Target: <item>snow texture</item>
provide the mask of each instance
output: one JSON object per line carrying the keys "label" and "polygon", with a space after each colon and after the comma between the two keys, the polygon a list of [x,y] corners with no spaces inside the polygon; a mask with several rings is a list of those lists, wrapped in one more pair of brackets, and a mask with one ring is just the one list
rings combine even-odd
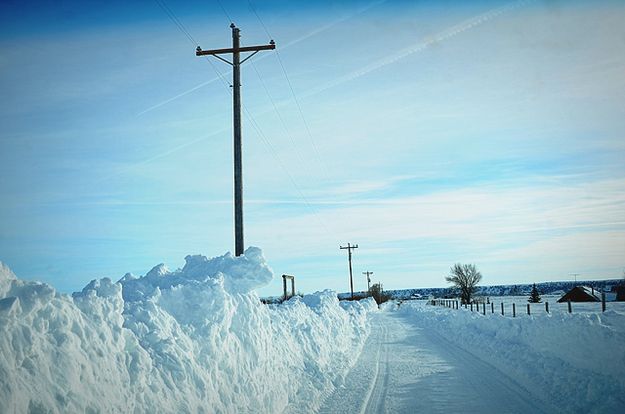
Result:
{"label": "snow texture", "polygon": [[399,311],[414,321],[416,325],[435,332],[455,345],[513,378],[519,386],[542,398],[546,406],[552,405],[556,411],[582,413],[622,413],[625,402],[625,314],[610,309],[604,313],[553,314],[512,318],[495,314],[483,315],[463,309],[457,310],[426,305],[422,302],[407,301],[398,308],[392,303],[385,304],[383,309]]}
{"label": "snow texture", "polygon": [[369,332],[367,314],[377,308],[371,300],[340,304],[334,292],[329,291],[293,298],[280,305],[263,306],[254,290],[270,282],[272,274],[259,249],[250,247],[240,258],[229,254],[211,259],[200,256],[187,256],[184,268],[171,272],[161,263],[139,279],[129,274],[116,283],[107,278],[92,281],[82,291],[69,296],[60,294],[47,284],[19,280],[8,268],[0,264],[0,413],[64,413],[68,412],[183,413],[280,412],[284,410],[304,412],[316,411],[320,402],[339,385],[359,354]]}

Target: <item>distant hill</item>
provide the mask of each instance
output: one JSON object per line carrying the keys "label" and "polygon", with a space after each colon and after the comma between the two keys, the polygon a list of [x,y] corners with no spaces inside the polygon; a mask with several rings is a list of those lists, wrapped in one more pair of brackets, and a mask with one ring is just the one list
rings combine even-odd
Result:
{"label": "distant hill", "polygon": [[[607,279],[607,280],[577,281],[562,281],[535,283],[541,295],[565,292],[576,286],[591,286],[598,290],[610,291],[611,287],[623,283],[623,279]],[[477,286],[476,296],[522,296],[529,295],[533,284],[518,284],[514,285],[503,285]],[[457,296],[454,288],[450,287],[444,288],[419,288],[395,290],[384,290],[395,299],[403,299],[418,295],[424,297],[432,296],[438,298],[447,296],[452,297]],[[350,292],[338,294],[341,299],[350,297]]]}

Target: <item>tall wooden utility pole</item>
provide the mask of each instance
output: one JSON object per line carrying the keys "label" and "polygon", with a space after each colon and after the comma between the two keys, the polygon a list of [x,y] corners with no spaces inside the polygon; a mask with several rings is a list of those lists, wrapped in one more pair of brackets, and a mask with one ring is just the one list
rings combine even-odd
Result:
{"label": "tall wooden utility pole", "polygon": [[351,245],[349,242],[346,247],[340,246],[340,249],[347,249],[348,251],[349,272],[350,278],[350,282],[351,298],[353,299],[354,296],[353,291],[353,287],[352,266],[352,250],[358,248],[358,245]]}
{"label": "tall wooden utility pole", "polygon": [[367,277],[368,289],[367,293],[368,292],[370,291],[370,275],[373,275],[373,272],[369,271],[365,271],[367,272],[361,272]]}
{"label": "tall wooden utility pole", "polygon": [[[272,39],[268,45],[240,47],[240,30],[232,23],[230,26],[232,30],[232,37],[233,47],[227,49],[203,50],[198,46],[196,50],[196,56],[202,56],[211,55],[229,64],[233,67],[233,119],[234,141],[234,179],[235,253],[236,257],[242,255],[244,251],[243,220],[243,200],[242,177],[242,148],[241,125],[240,65],[260,51],[265,50],[271,50],[275,49],[275,43]],[[232,63],[218,55],[232,53]],[[240,56],[240,52],[254,52],[241,61]]]}

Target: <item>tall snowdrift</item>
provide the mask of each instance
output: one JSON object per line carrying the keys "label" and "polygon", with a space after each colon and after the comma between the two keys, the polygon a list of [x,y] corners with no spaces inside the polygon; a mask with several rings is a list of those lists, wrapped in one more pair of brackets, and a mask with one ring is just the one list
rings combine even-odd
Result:
{"label": "tall snowdrift", "polygon": [[335,293],[328,291],[293,299],[278,306],[263,306],[253,290],[269,282],[273,276],[258,248],[249,248],[244,256],[234,257],[229,254],[211,259],[200,256],[187,256],[184,268],[170,273],[164,265],[157,266],[140,279],[128,274],[116,283],[106,278],[93,281],[71,297],[60,294],[47,284],[19,281],[8,268],[0,264],[0,413],[133,412],[191,413],[307,411],[314,410],[341,380],[357,357],[368,334],[365,314],[376,307],[369,301],[340,306]]}
{"label": "tall snowdrift", "polygon": [[[483,315],[463,309],[455,310],[412,302],[404,302],[397,310],[413,320],[419,326],[431,330],[460,347],[504,372],[535,395],[542,395],[544,403],[554,405],[544,411],[584,413],[622,413],[625,403],[625,315],[612,310],[601,314],[553,314],[537,316],[507,317],[496,314]],[[386,305],[387,310],[393,310],[393,305]]]}

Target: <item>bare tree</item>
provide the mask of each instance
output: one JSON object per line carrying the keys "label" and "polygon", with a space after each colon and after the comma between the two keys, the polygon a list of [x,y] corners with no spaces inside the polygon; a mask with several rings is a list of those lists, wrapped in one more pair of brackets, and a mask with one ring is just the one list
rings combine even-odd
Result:
{"label": "bare tree", "polygon": [[384,293],[382,285],[378,282],[370,286],[369,293],[374,299],[378,305],[387,301],[390,299],[390,295]]}
{"label": "bare tree", "polygon": [[472,295],[475,291],[477,284],[481,281],[482,277],[481,273],[477,270],[475,265],[471,264],[463,264],[457,263],[450,269],[450,275],[446,277],[446,281],[455,285],[460,291],[462,304],[470,303]]}

